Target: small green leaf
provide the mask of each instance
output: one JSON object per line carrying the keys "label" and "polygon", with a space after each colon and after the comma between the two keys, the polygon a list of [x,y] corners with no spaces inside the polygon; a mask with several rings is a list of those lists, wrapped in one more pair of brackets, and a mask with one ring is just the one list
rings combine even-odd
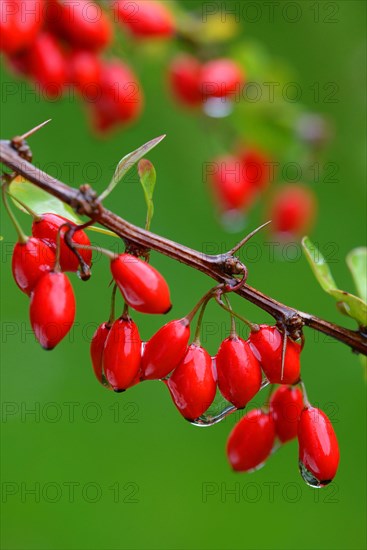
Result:
{"label": "small green leaf", "polygon": [[342,306],[339,310],[346,315],[356,320],[360,326],[367,326],[367,304],[362,300],[358,297],[345,291],[337,289],[329,290],[329,294],[335,298]]}
{"label": "small green leaf", "polygon": [[306,235],[302,240],[302,244],[304,252],[309,263],[317,279],[323,290],[329,293],[332,290],[337,288],[336,284],[328,266],[323,256],[319,250],[311,241]]}
{"label": "small green leaf", "polygon": [[347,255],[346,260],[348,266],[353,278],[357,291],[357,292],[361,299],[367,302],[367,247],[360,247],[355,249],[354,249]]}
{"label": "small green leaf", "polygon": [[[18,199],[32,210],[38,215],[41,215],[45,213],[53,213],[65,217],[71,221],[78,224],[83,223],[70,207],[58,199],[21,177],[16,177],[9,186],[9,194],[16,199]],[[26,209],[21,206],[15,199],[13,203],[21,210],[28,213]]]}
{"label": "small green leaf", "polygon": [[138,172],[141,184],[143,188],[144,193],[147,207],[147,213],[145,229],[149,230],[151,222],[154,212],[154,208],[153,197],[156,181],[156,173],[155,169],[153,165],[150,161],[146,159],[141,159],[138,164]]}
{"label": "small green leaf", "polygon": [[99,233],[107,236],[111,236],[117,238],[119,238],[117,234],[115,233],[102,227],[93,225],[86,228],[89,231],[91,231]]}
{"label": "small green leaf", "polygon": [[366,326],[367,322],[367,304],[358,297],[345,291],[338,289],[328,266],[323,256],[316,246],[312,243],[308,237],[302,238],[302,245],[307,259],[319,283],[325,292],[334,297],[337,302],[337,305],[340,312],[356,320],[359,325]]}
{"label": "small green leaf", "polygon": [[114,174],[107,188],[102,193],[99,198],[101,201],[105,199],[131,168],[142,158],[150,151],[160,143],[166,136],[162,135],[146,143],[136,150],[128,154],[121,159],[117,166]]}

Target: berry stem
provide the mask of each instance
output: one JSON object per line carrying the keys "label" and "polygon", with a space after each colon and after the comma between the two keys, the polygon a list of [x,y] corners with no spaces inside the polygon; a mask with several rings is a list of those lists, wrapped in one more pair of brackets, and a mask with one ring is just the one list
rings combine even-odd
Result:
{"label": "berry stem", "polygon": [[199,346],[201,345],[200,338],[201,327],[202,325],[204,315],[207,305],[212,297],[212,294],[209,294],[206,298],[202,305],[197,324],[194,337],[193,344]]}
{"label": "berry stem", "polygon": [[213,296],[216,291],[222,286],[220,285],[217,286],[212,288],[201,298],[188,315],[186,315],[185,319],[190,323],[195,316],[197,312],[204,303],[208,298]]}
{"label": "berry stem", "polygon": [[24,244],[28,241],[28,237],[26,235],[23,231],[20,225],[12,211],[9,204],[7,197],[7,192],[8,184],[4,182],[2,184],[2,192],[3,202],[6,210],[16,230],[18,237],[18,242]]}
{"label": "berry stem", "polygon": [[115,305],[116,297],[117,285],[115,282],[114,284],[111,297],[110,313],[109,318],[107,325],[111,327],[115,320]]}
{"label": "berry stem", "polygon": [[305,408],[310,408],[311,406],[311,404],[308,398],[308,396],[304,382],[301,379],[299,382],[299,387],[300,385],[303,395],[303,399],[305,406]]}
{"label": "berry stem", "polygon": [[227,304],[228,309],[230,310],[231,326],[230,338],[235,338],[238,336],[237,333],[236,326],[235,317],[233,313],[233,309],[232,308],[228,297],[224,294],[224,298]]}
{"label": "berry stem", "polygon": [[251,330],[252,331],[258,331],[260,327],[256,324],[252,323],[245,318],[240,315],[225,305],[222,300],[220,295],[216,294],[216,300],[217,302],[220,306],[221,307],[232,315],[236,317],[247,325]]}

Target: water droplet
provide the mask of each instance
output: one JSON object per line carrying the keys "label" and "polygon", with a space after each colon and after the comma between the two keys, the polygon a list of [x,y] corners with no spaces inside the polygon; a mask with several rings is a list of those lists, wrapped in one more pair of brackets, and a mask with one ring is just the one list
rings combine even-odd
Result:
{"label": "water droplet", "polygon": [[247,224],[247,219],[243,212],[239,210],[228,210],[223,212],[220,217],[220,221],[222,225],[227,232],[236,233],[243,231]]}
{"label": "water droplet", "polygon": [[227,407],[216,415],[208,414],[204,414],[200,417],[190,422],[192,425],[200,427],[207,427],[211,426],[220,422],[229,415],[236,411],[238,409],[232,405]]}
{"label": "water droplet", "polygon": [[225,98],[218,98],[212,97],[214,98],[207,98],[203,105],[203,110],[206,115],[212,118],[224,118],[228,116],[232,113],[233,109],[233,102]]}
{"label": "water droplet", "polygon": [[314,488],[321,488],[329,484],[332,480],[327,480],[321,481],[316,478],[305,466],[302,461],[299,461],[299,469],[302,477],[306,484]]}

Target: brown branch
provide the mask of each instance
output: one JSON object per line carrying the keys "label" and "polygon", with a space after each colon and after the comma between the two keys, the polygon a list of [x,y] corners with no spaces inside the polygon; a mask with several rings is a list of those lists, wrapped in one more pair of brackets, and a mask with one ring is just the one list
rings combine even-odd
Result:
{"label": "brown branch", "polygon": [[[0,141],[0,161],[6,166],[15,172],[75,209],[77,213],[84,215],[120,236],[129,246],[144,250],[152,249],[202,272],[218,282],[233,285],[239,282],[233,275],[241,273],[244,265],[229,252],[224,254],[216,255],[207,255],[133,225],[102,206],[98,201],[96,193],[87,185],[83,185],[79,190],[64,184],[31,164],[27,159],[21,156],[13,141]],[[238,288],[235,292],[271,315],[280,324],[285,327],[290,335],[296,337],[300,335],[303,326],[307,326],[315,330],[325,334],[351,347],[354,351],[367,355],[367,336],[361,332],[347,329],[311,315],[286,306],[246,284]]]}

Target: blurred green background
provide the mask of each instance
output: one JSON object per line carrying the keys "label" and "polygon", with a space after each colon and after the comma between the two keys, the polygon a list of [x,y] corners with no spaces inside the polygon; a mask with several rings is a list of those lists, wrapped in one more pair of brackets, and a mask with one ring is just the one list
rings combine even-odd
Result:
{"label": "blurred green background", "polygon": [[[225,458],[225,442],[238,414],[209,429],[196,428],[181,419],[162,383],[143,383],[120,395],[102,389],[93,376],[89,358],[89,341],[95,327],[107,317],[109,305],[109,273],[105,259],[97,259],[92,279],[86,285],[73,276],[78,303],[76,329],[51,353],[44,352],[35,342],[29,327],[27,298],[18,291],[11,277],[10,260],[15,233],[6,217],[2,219],[2,351],[1,374],[2,410],[2,548],[7,550],[176,549],[361,549],[366,547],[365,515],[366,511],[365,472],[366,459],[365,382],[360,363],[345,346],[307,330],[302,373],[312,402],[324,408],[334,423],[341,447],[340,469],[334,484],[320,491],[305,486],[298,473],[296,441],[281,448],[261,471],[250,475],[232,474]],[[2,69],[2,109],[1,136],[8,139],[51,117],[53,122],[30,140],[36,163],[73,186],[88,180],[101,192],[120,157],[160,133],[168,133],[165,141],[149,155],[158,173],[153,231],[200,250],[213,245],[228,249],[241,235],[227,235],[218,224],[202,176],[202,164],[216,154],[195,117],[176,107],[164,85],[164,68],[158,58],[136,55],[135,65],[145,90],[146,108],[139,123],[102,141],[91,136],[78,101],[40,102],[24,83],[9,93],[10,75]],[[303,16],[294,24],[282,16],[283,1],[272,23],[264,2],[258,3],[263,13],[256,23],[242,22],[243,35],[260,41],[274,56],[285,60],[295,68],[309,110],[328,114],[336,129],[327,159],[338,164],[337,182],[314,184],[319,200],[319,219],[312,236],[324,252],[334,253],[332,269],[340,288],[355,291],[343,258],[351,248],[365,244],[365,36],[366,3],[352,0],[332,2],[297,2]],[[285,303],[353,328],[336,310],[333,300],[321,291],[303,257],[275,262],[258,236],[247,258],[250,270],[249,283]],[[204,276],[155,253],[151,259],[171,285],[174,307],[168,318],[184,315],[211,284]],[[105,203],[128,220],[144,224],[144,202],[134,174],[115,190]],[[203,341],[212,354],[228,329],[228,317],[213,306],[208,309]],[[336,82],[339,87],[336,103],[313,102],[312,83]],[[145,340],[162,324],[163,318],[134,315]],[[239,299],[232,300],[239,312],[256,321],[270,321],[267,316]],[[326,3],[337,7],[336,23],[322,22]],[[257,205],[247,223],[251,230],[259,221],[262,207]],[[108,247],[117,246],[109,238],[99,237],[94,240]],[[320,9],[320,22],[313,21],[314,4]],[[29,217],[18,215],[29,232]],[[249,4],[226,2],[227,7]]]}

